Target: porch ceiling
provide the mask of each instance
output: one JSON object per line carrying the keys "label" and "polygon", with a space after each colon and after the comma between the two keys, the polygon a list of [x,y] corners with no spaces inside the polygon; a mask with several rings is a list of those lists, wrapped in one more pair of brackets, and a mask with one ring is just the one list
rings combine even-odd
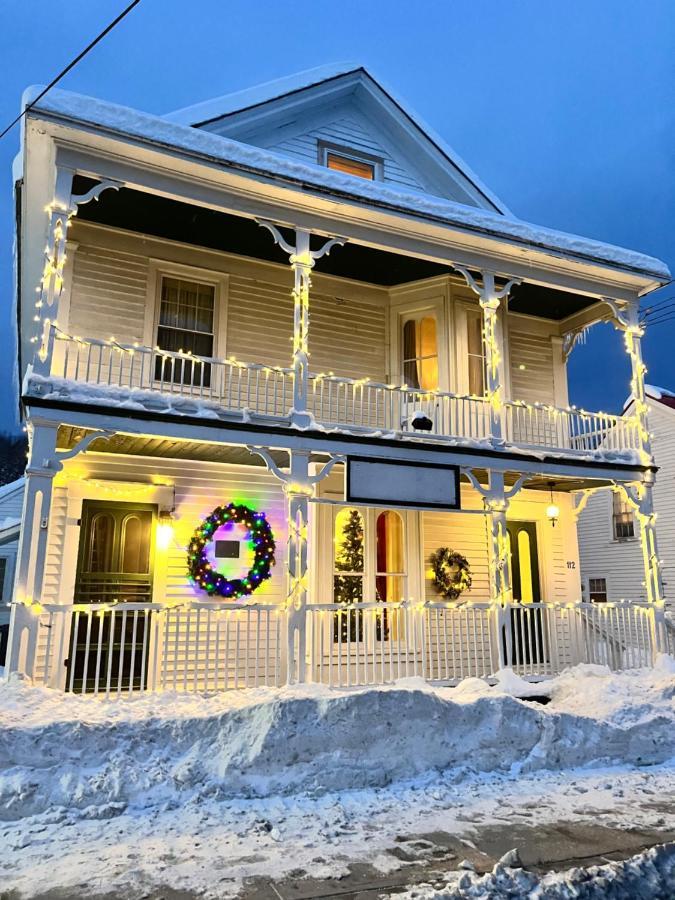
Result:
{"label": "porch ceiling", "polygon": [[[259,456],[252,454],[243,446],[207,443],[202,441],[188,441],[165,437],[132,435],[120,433],[111,437],[93,441],[88,449],[94,452],[163,458],[182,459],[195,461],[216,462],[234,465],[265,466],[265,464]],[[57,445],[60,450],[72,449],[90,431],[82,428],[63,425],[59,428]],[[285,451],[269,450],[277,465],[283,466],[287,465],[289,454]]]}
{"label": "porch ceiling", "polygon": [[[287,255],[273,242],[269,234],[253,220],[127,188],[116,191],[105,191],[97,202],[82,206],[78,212],[78,219],[188,244],[270,262],[288,265]],[[316,270],[322,273],[386,287],[391,287],[437,276],[456,274],[451,267],[398,253],[386,252],[350,242],[317,262]],[[560,320],[594,305],[597,301],[589,297],[531,284],[522,284],[513,289],[509,306],[512,311],[556,320]],[[76,193],[83,193],[96,182],[76,175],[74,186]],[[317,237],[317,246],[324,241]]]}
{"label": "porch ceiling", "polygon": [[[88,449],[93,452],[100,452],[123,455],[178,459],[260,467],[265,465],[259,456],[249,453],[245,446],[228,444],[218,444],[201,441],[183,440],[169,437],[138,435],[119,433],[111,437],[93,441]],[[523,487],[529,490],[572,492],[589,488],[596,488],[610,485],[611,481],[605,478],[586,478],[543,475],[530,475]],[[57,445],[60,450],[72,449],[91,430],[69,425],[60,425]],[[276,464],[282,467],[288,465],[288,451],[270,449],[270,453]],[[481,483],[487,484],[490,471],[486,469],[472,469]],[[519,472],[507,472],[504,479],[507,486],[513,485],[519,476]],[[328,454],[318,452],[311,455],[312,461],[325,462]]]}

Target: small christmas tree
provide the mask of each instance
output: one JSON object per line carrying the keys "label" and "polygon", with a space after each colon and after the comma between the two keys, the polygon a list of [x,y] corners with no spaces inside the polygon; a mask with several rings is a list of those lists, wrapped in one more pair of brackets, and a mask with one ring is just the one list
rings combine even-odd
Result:
{"label": "small christmas tree", "polygon": [[[335,567],[337,571],[348,573],[363,573],[364,565],[364,535],[362,518],[358,511],[352,509],[344,525],[336,549]],[[334,575],[334,602],[348,605],[363,602],[363,574],[358,574]],[[347,641],[348,625],[351,640],[358,640],[362,632],[362,614],[352,612],[346,616],[335,614],[334,640],[338,640],[338,622],[341,622],[341,639]]]}

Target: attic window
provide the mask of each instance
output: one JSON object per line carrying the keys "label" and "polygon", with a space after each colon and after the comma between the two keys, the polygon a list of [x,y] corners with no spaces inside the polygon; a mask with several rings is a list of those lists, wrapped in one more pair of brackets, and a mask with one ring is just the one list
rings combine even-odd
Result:
{"label": "attic window", "polygon": [[328,168],[370,180],[374,180],[375,174],[375,165],[333,153],[328,153],[326,164]]}
{"label": "attic window", "polygon": [[335,171],[372,181],[381,180],[382,160],[346,147],[335,146],[319,142],[318,149],[318,160],[319,164]]}

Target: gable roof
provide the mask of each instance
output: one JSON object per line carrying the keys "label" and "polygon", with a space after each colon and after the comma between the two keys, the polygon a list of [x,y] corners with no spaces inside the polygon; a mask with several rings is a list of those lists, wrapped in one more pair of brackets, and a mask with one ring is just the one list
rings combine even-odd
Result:
{"label": "gable roof", "polygon": [[[661,405],[669,408],[675,410],[675,393],[665,388],[647,384],[645,384],[645,394],[647,399],[655,401]],[[627,398],[624,404],[624,414],[634,402],[635,397],[631,394]]]}
{"label": "gable roof", "polygon": [[254,118],[259,132],[266,119],[271,121],[279,110],[292,104],[295,117],[303,105],[307,106],[324,92],[330,91],[330,102],[334,105],[338,96],[356,95],[367,99],[372,120],[379,114],[394,122],[398,119],[401,138],[416,142],[414,157],[417,161],[428,156],[427,164],[440,166],[451,180],[466,183],[468,203],[506,215],[512,215],[506,205],[483,183],[462,158],[389,87],[362,65],[351,61],[318,67],[170,112],[163,117],[172,122],[213,131],[238,140],[249,141],[242,134],[242,125]]}

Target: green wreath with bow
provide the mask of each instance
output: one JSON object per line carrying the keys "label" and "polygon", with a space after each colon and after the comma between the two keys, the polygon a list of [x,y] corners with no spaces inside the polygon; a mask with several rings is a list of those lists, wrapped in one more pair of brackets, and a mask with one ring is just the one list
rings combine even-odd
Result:
{"label": "green wreath with bow", "polygon": [[444,599],[453,600],[459,598],[462,593],[470,588],[472,584],[472,576],[468,560],[461,554],[446,547],[442,547],[436,550],[431,556],[430,561],[434,576],[433,582],[436,590]]}

